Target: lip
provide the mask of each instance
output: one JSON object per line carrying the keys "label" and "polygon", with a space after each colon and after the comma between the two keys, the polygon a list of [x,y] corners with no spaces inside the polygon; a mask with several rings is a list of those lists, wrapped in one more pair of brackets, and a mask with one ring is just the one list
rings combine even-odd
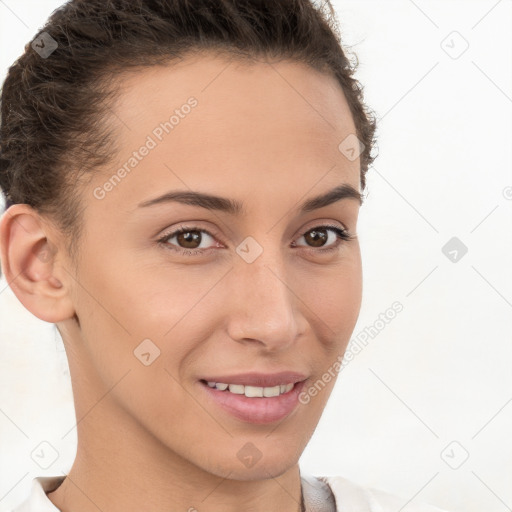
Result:
{"label": "lip", "polygon": [[303,381],[307,378],[304,374],[292,371],[282,371],[282,372],[271,374],[267,374],[255,372],[250,372],[242,374],[217,376],[202,377],[202,380],[214,382],[218,383],[237,384],[261,387],[272,387],[281,384],[295,383]]}
{"label": "lip", "polygon": [[235,394],[226,390],[224,391],[209,387],[205,381],[201,380],[197,382],[206,393],[208,401],[212,402],[223,410],[239,420],[254,424],[268,424],[282,420],[289,415],[295,410],[299,403],[298,397],[305,384],[306,380],[296,382],[293,388],[289,391],[276,397],[246,397],[245,395]]}

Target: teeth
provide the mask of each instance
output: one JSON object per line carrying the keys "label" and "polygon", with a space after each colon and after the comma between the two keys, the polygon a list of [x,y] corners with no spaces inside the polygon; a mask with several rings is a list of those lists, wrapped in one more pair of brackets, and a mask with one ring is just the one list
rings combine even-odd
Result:
{"label": "teeth", "polygon": [[271,387],[262,388],[263,390],[263,396],[268,397],[278,396],[280,393],[280,387],[278,384],[277,386]]}
{"label": "teeth", "polygon": [[245,396],[250,397],[263,397],[263,394],[264,388],[260,387],[252,386],[244,386],[244,390]]}
{"label": "teeth", "polygon": [[240,394],[244,394],[244,385],[233,384],[229,384],[229,390],[231,393]]}
{"label": "teeth", "polygon": [[216,388],[222,391],[229,389],[231,393],[244,395],[248,397],[273,397],[278,396],[281,394],[289,392],[293,387],[294,383],[283,384],[270,387],[260,387],[247,385],[247,386],[236,384],[218,383],[208,380],[207,385],[212,388]]}

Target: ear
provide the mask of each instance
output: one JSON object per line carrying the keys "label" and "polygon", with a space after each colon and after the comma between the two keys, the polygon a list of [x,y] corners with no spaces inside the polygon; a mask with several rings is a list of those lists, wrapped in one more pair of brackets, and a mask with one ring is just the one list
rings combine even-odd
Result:
{"label": "ear", "polygon": [[0,258],[2,271],[9,285],[19,300],[29,311],[42,320],[52,323],[57,323],[73,316],[75,312],[71,299],[69,285],[70,281],[68,273],[60,267],[65,264],[64,254],[58,251],[54,231],[50,231],[49,226],[33,208],[26,204],[16,204],[11,206],[5,211],[0,220]]}

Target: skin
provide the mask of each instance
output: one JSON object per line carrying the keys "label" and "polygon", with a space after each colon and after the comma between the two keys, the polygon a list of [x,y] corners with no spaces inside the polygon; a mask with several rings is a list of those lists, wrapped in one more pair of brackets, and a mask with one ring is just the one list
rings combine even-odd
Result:
{"label": "skin", "polygon": [[[40,319],[57,324],[64,341],[71,374],[77,421],[77,457],[63,484],[47,496],[61,510],[124,512],[128,510],[234,512],[239,510],[294,512],[300,509],[300,478],[298,461],[318,423],[336,379],[332,379],[307,405],[300,405],[282,421],[262,426],[238,420],[208,401],[198,379],[206,375],[294,370],[306,373],[309,386],[323,375],[345,350],[359,315],[362,291],[362,274],[359,241],[341,241],[338,249],[323,255],[304,233],[329,222],[355,235],[360,203],[351,197],[301,215],[295,209],[299,203],[347,182],[360,191],[359,159],[350,162],[338,149],[339,143],[356,130],[346,100],[335,79],[294,61],[244,63],[216,55],[188,58],[176,65],[141,70],[124,81],[122,94],[113,109],[120,142],[119,167],[142,145],[154,128],[193,95],[199,104],[101,201],[93,196],[94,187],[102,186],[118,167],[99,170],[83,189],[85,224],[79,260],[75,268],[65,250],[65,239],[52,222],[24,204],[11,206],[0,222],[2,268],[11,287],[24,306]],[[248,214],[236,216],[176,202],[138,209],[138,203],[172,190],[195,190],[242,201]],[[212,233],[213,238],[204,233],[200,248],[215,248],[208,254],[192,257],[168,249],[156,239],[185,222]],[[160,356],[146,367],[132,352],[147,337],[160,349]],[[249,265],[235,249],[249,235],[264,249],[261,255]],[[236,454],[249,441],[263,454],[260,460],[248,469]],[[179,249],[177,237],[165,243]],[[331,231],[326,246],[337,243]]]}

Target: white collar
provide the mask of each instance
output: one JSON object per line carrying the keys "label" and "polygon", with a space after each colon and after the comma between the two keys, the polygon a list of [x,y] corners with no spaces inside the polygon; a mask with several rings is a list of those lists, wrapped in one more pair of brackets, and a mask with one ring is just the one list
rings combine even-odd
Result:
{"label": "white collar", "polygon": [[46,493],[55,490],[63,481],[66,475],[53,475],[51,476],[41,476],[33,478],[29,496],[17,507],[12,512],[61,512],[49,499]]}

